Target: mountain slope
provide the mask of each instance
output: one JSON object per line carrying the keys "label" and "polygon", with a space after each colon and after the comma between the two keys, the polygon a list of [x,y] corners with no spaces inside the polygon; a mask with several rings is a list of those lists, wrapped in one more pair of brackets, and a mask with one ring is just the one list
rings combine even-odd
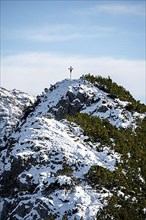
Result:
{"label": "mountain slope", "polygon": [[[118,148],[118,138],[121,134],[119,129],[123,128],[135,130],[144,119],[146,113],[131,112],[126,109],[128,102],[110,98],[107,93],[83,78],[78,80],[65,80],[56,84],[45,90],[32,107],[28,114],[22,114],[21,119],[11,134],[2,151],[0,160],[1,164],[1,218],[4,219],[90,219],[96,219],[97,212],[103,215],[99,209],[104,209],[108,203],[108,199],[113,198],[114,189],[101,180],[100,185],[98,181],[101,177],[104,181],[104,174],[108,177],[108,181],[111,181],[110,177],[114,174],[116,178],[118,167],[125,159],[122,152]],[[88,122],[86,126],[82,124],[82,117],[84,122]],[[95,121],[91,118],[100,118],[101,120]],[[103,124],[104,118],[109,120]],[[78,112],[81,116],[75,116]],[[68,120],[64,119],[68,114]],[[126,133],[122,137],[127,138]],[[100,176],[97,172],[100,172]]]}
{"label": "mountain slope", "polygon": [[14,128],[21,118],[24,113],[25,109],[33,105],[34,101],[34,97],[31,96],[25,93],[15,90],[9,91],[3,88],[0,88],[0,145],[2,146],[4,145],[4,141],[11,132],[13,128]]}
{"label": "mountain slope", "polygon": [[37,113],[42,114],[40,115],[51,113],[56,119],[60,119],[65,117],[66,114],[73,115],[78,112],[87,113],[91,115],[100,117],[102,119],[108,119],[111,123],[117,127],[121,127],[125,128],[130,127],[135,127],[137,118],[144,118],[145,113],[140,113],[136,112],[128,111],[126,107],[130,103],[125,101],[121,101],[118,99],[113,99],[109,97],[107,93],[95,86],[91,83],[83,78],[78,79],[80,80],[65,80],[60,83],[56,84],[46,91],[41,98],[41,105],[38,105],[37,109]]}

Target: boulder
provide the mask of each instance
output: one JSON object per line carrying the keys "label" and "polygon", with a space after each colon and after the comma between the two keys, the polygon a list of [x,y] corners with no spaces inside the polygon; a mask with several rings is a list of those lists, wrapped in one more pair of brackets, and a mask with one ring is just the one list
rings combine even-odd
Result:
{"label": "boulder", "polygon": [[103,105],[99,107],[97,111],[103,113],[105,113],[108,109],[108,107],[104,105]]}
{"label": "boulder", "polygon": [[75,99],[75,95],[72,91],[68,91],[66,94],[67,98],[68,97],[70,102],[71,102]]}
{"label": "boulder", "polygon": [[79,91],[78,92],[76,98],[78,98],[81,102],[85,102],[86,98],[87,98],[85,93],[83,93]]}
{"label": "boulder", "polygon": [[61,106],[56,110],[55,115],[58,120],[62,119],[68,112],[68,108],[65,108]]}
{"label": "boulder", "polygon": [[70,102],[69,98],[66,98],[66,99],[63,97],[61,97],[61,98],[58,103],[57,102],[56,108],[59,108],[61,106],[64,108],[68,108],[70,104]]}
{"label": "boulder", "polygon": [[71,103],[69,110],[69,114],[71,115],[75,115],[76,113],[80,111],[83,106],[83,105],[80,101],[79,99],[76,99],[72,102],[74,103]]}

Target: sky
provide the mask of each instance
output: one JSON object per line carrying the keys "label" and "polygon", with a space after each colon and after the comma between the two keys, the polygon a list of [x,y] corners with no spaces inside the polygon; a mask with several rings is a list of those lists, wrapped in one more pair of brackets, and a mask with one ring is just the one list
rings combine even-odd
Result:
{"label": "sky", "polygon": [[83,1],[74,0],[70,1],[56,0],[1,0],[1,80],[1,86],[10,89],[16,88],[33,95],[40,95],[44,89],[57,82],[69,77],[68,68],[71,64],[74,68],[72,78],[78,78],[85,74],[89,73],[95,75],[100,75],[104,77],[110,76],[114,81],[123,86],[130,91],[135,98],[146,104],[146,78],[145,74],[146,68],[145,34],[146,12],[146,2],[143,0],[127,0],[123,1],[117,0],[113,1],[107,0],[98,1],[98,0],[91,1],[87,0]]}

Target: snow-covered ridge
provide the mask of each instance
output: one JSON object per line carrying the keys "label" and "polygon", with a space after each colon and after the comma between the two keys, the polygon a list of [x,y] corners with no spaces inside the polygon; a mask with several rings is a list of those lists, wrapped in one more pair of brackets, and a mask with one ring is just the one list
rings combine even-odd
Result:
{"label": "snow-covered ridge", "polygon": [[[102,200],[111,194],[103,188],[98,191],[89,186],[85,177],[89,170],[94,164],[105,168],[113,172],[115,168],[116,161],[120,161],[120,155],[106,145],[103,150],[98,151],[98,147],[100,143],[90,143],[85,141],[88,137],[84,137],[82,129],[78,126],[63,119],[66,114],[73,115],[78,112],[82,112],[102,118],[107,118],[111,123],[117,127],[131,127],[135,128],[137,118],[143,118],[146,114],[133,113],[126,110],[127,102],[123,102],[109,98],[107,94],[82,78],[78,80],[65,80],[57,83],[44,91],[34,104],[34,99],[25,94],[18,91],[8,91],[1,88],[2,94],[1,114],[3,123],[2,132],[2,139],[4,143],[3,137],[9,133],[11,134],[7,143],[7,148],[2,148],[0,159],[0,173],[1,177],[0,182],[1,193],[0,208],[1,217],[3,220],[16,219],[20,220],[24,219],[28,220],[33,219],[40,220],[53,215],[56,220],[62,220],[63,216],[67,216],[71,220],[77,219],[94,220],[99,209],[106,205],[106,201]],[[31,105],[33,106],[33,110],[26,117],[23,121],[24,109]],[[18,121],[17,129],[13,129],[16,125]]]}
{"label": "snow-covered ridge", "polygon": [[25,109],[26,108],[34,103],[35,98],[25,93],[15,89],[11,91],[9,91],[3,88],[0,88],[0,145],[2,145],[3,147],[4,141],[4,137],[9,135],[14,127],[15,127],[17,123],[21,118]]}
{"label": "snow-covered ridge", "polygon": [[90,115],[99,117],[102,119],[108,119],[110,123],[117,127],[122,127],[124,128],[131,127],[134,129],[136,126],[136,118],[145,118],[146,114],[141,114],[137,112],[131,112],[125,109],[128,102],[122,101],[118,99],[111,99],[106,92],[99,89],[89,82],[81,78],[77,80],[64,80],[57,83],[48,90],[45,91],[42,96],[40,105],[38,105],[37,112],[42,115],[50,113],[58,119],[62,118],[67,114],[73,115],[78,112],[84,113],[88,113]]}

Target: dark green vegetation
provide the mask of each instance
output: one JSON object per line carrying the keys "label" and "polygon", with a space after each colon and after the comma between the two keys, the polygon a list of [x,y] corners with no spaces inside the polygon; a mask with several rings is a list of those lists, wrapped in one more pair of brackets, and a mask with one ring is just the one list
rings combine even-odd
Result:
{"label": "dark green vegetation", "polygon": [[100,146],[96,149],[99,151],[105,146],[109,146],[111,150],[112,149],[121,154],[121,162],[116,164],[116,168],[114,172],[110,172],[110,171],[104,168],[97,166],[93,166],[88,172],[85,176],[88,183],[94,188],[98,190],[104,187],[112,193],[111,197],[107,198],[108,202],[107,206],[97,214],[97,219],[101,220],[105,219],[124,220],[145,220],[144,208],[146,208],[146,183],[145,185],[146,177],[146,118],[139,122],[139,126],[137,128],[134,132],[130,129],[118,129],[110,124],[107,120],[101,120],[96,117],[92,117],[86,114],[80,114],[80,113],[73,117],[67,117],[68,121],[74,122],[82,127],[84,131],[84,135],[88,136],[90,141],[95,142],[100,142]]}
{"label": "dark green vegetation", "polygon": [[84,75],[83,78],[90,82],[97,87],[105,92],[109,93],[109,97],[114,99],[117,98],[118,98],[123,101],[127,101],[131,103],[126,106],[127,110],[132,111],[142,112],[146,112],[146,106],[138,101],[136,101],[130,93],[131,92],[127,91],[124,87],[118,85],[117,83],[113,82],[111,78],[110,77],[106,78],[104,78],[101,76],[95,76],[88,74],[86,75]]}

